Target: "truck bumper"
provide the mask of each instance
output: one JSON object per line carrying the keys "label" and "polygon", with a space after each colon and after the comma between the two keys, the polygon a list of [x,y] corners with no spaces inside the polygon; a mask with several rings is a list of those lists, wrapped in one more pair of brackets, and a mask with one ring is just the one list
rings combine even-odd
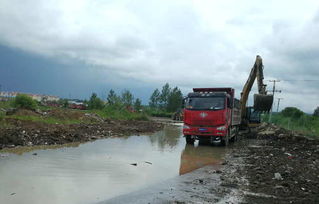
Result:
{"label": "truck bumper", "polygon": [[184,125],[183,130],[183,134],[186,135],[204,136],[220,136],[222,137],[226,135],[226,130],[217,130],[217,127],[197,127],[186,125]]}

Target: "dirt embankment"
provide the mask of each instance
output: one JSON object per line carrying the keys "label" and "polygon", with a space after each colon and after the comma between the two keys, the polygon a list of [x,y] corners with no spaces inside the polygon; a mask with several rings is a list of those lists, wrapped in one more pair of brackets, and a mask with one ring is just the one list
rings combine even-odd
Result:
{"label": "dirt embankment", "polygon": [[256,132],[251,134],[249,139],[244,139],[233,147],[226,160],[224,170],[221,178],[224,185],[229,186],[237,191],[237,195],[243,198],[244,203],[319,203],[319,141],[308,139],[290,131],[270,125],[263,125]]}
{"label": "dirt embankment", "polygon": [[[86,123],[70,124],[51,124],[35,121],[22,120],[11,118],[6,118],[5,120],[6,126],[0,127],[0,148],[31,145],[42,145],[63,144],[73,142],[82,142],[113,136],[123,136],[133,134],[137,135],[148,132],[153,132],[161,129],[164,125],[151,121],[127,121],[119,120],[103,119],[94,114],[89,114],[77,111],[67,111],[63,113],[62,111],[54,111],[43,114],[41,112],[43,119],[51,117],[60,120],[82,120]],[[30,116],[39,116],[39,113],[22,110],[15,113],[15,115]]]}

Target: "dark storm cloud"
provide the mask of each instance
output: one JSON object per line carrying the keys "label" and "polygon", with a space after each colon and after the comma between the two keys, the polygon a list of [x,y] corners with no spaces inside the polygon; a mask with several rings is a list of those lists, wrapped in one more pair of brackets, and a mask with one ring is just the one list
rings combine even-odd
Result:
{"label": "dark storm cloud", "polygon": [[[18,0],[1,0],[0,5],[0,44],[10,47],[14,47],[24,51],[49,58],[57,62],[78,63],[86,67],[92,76],[98,76],[101,81],[97,84],[110,84],[123,83],[122,86],[130,86],[138,82],[148,87],[157,87],[167,82],[182,87],[185,92],[190,91],[192,87],[205,87],[228,86],[235,87],[238,97],[258,53],[263,57],[265,66],[265,75],[267,79],[309,79],[318,78],[318,60],[319,2],[315,0],[297,1],[258,1],[244,0],[239,3],[235,0],[200,1],[182,0],[172,1],[168,0],[154,1],[144,0],[132,1],[120,0],[102,1],[80,0],[50,0],[44,1],[32,0],[22,3]],[[317,91],[318,84],[296,83],[288,81],[277,84],[283,91],[281,96],[286,97],[283,106],[297,106],[310,113],[319,100],[309,93]],[[306,94],[301,96],[296,90],[308,90]],[[298,99],[307,97],[307,104]],[[75,70],[66,66],[62,69]],[[78,73],[86,75],[83,71]]]}

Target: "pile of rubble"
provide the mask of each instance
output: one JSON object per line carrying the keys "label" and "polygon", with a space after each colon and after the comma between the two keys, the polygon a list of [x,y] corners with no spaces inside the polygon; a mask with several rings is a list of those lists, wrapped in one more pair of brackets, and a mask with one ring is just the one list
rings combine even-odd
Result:
{"label": "pile of rubble", "polygon": [[285,129],[274,124],[262,123],[261,125],[254,130],[253,135],[254,135],[259,139],[272,139],[291,140],[297,141],[300,140],[306,140],[310,138],[307,138],[299,132]]}
{"label": "pile of rubble", "polygon": [[118,120],[104,119],[95,114],[76,111],[69,111],[53,110],[45,112],[37,112],[26,110],[15,110],[13,115],[32,116],[36,116],[44,119],[47,117],[56,118],[62,120],[76,120],[81,121],[81,123],[73,124],[48,124],[46,123],[15,119],[16,118],[5,118],[5,126],[0,126],[0,148],[20,146],[43,145],[48,145],[63,144],[73,142],[82,142],[113,136],[138,135],[142,133],[158,131],[163,128],[163,124],[152,121],[130,121]]}
{"label": "pile of rubble", "polygon": [[232,152],[229,156],[227,163],[231,164],[236,163],[235,168],[235,173],[230,176],[226,175],[226,182],[240,181],[243,177],[245,182],[240,183],[240,190],[246,203],[319,203],[319,146],[319,140],[309,139],[298,133],[281,128],[271,124],[263,124],[254,132],[255,138],[244,139],[233,147]]}

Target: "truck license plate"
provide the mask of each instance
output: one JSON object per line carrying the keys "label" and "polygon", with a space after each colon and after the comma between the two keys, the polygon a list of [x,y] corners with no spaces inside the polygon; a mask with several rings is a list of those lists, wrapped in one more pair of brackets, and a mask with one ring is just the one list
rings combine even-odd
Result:
{"label": "truck license plate", "polygon": [[208,130],[205,128],[199,128],[199,131],[204,132]]}

